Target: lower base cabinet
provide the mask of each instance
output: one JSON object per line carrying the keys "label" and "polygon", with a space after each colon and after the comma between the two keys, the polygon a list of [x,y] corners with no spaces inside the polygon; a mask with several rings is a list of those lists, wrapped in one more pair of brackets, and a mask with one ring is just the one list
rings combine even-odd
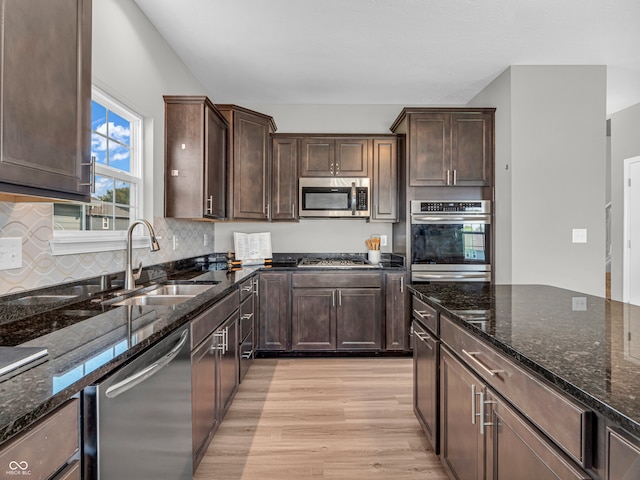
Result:
{"label": "lower base cabinet", "polygon": [[462,480],[488,479],[503,480],[587,480],[591,478],[577,466],[563,453],[514,410],[480,379],[451,355],[446,348],[441,348],[441,460],[451,477]]}
{"label": "lower base cabinet", "polygon": [[258,325],[258,349],[262,351],[279,352],[290,350],[290,326],[291,322],[290,301],[291,274],[286,272],[270,273],[260,273],[258,293],[259,302]]}
{"label": "lower base cabinet", "polygon": [[439,372],[438,362],[440,343],[423,325],[414,320],[413,326],[414,344],[413,353],[414,359],[413,363],[414,367],[414,411],[420,423],[436,454],[439,454],[439,418],[438,414]]}

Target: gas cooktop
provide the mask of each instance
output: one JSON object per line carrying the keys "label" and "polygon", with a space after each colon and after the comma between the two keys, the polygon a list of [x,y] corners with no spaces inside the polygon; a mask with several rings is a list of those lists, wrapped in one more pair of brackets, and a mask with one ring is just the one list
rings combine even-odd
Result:
{"label": "gas cooktop", "polygon": [[365,259],[356,257],[350,258],[303,258],[298,262],[298,267],[307,267],[320,268],[324,267],[329,268],[380,268],[379,264],[374,265],[370,263]]}

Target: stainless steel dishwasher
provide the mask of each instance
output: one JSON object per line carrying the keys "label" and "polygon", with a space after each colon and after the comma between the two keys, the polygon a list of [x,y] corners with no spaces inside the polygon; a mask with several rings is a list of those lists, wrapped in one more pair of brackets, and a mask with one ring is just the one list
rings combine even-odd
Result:
{"label": "stainless steel dishwasher", "polygon": [[84,428],[84,478],[103,480],[192,480],[191,364],[190,357],[189,327],[185,326],[158,343],[100,383],[86,388],[83,394]]}

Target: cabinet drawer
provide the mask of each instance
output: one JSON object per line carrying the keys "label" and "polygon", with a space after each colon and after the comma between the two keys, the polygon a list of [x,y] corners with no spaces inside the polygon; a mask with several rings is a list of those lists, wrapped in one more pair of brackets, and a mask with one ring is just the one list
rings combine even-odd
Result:
{"label": "cabinet drawer", "polygon": [[369,273],[355,274],[351,273],[325,274],[316,272],[307,274],[305,273],[292,275],[292,288],[374,288],[381,287],[381,275],[378,273]]}
{"label": "cabinet drawer", "polygon": [[191,347],[192,349],[208,336],[212,332],[238,308],[238,296],[237,292],[233,292],[219,301],[212,307],[196,318],[191,323]]}
{"label": "cabinet drawer", "polygon": [[441,314],[440,321],[440,339],[453,350],[481,377],[496,390],[518,407],[521,412],[568,453],[575,460],[588,469],[590,457],[588,448],[590,444],[591,424],[590,412],[575,401],[553,389],[479,339],[458,326],[451,320]]}
{"label": "cabinet drawer", "polygon": [[418,298],[414,296],[412,300],[412,315],[422,324],[429,329],[435,334],[439,334],[438,325],[438,314],[436,310]]}
{"label": "cabinet drawer", "polygon": [[635,479],[640,478],[640,441],[635,440],[619,431],[607,428],[606,446],[607,454],[606,460],[607,469],[606,480],[614,480]]}
{"label": "cabinet drawer", "polygon": [[240,298],[240,302],[244,301],[247,297],[251,296],[253,292],[253,278],[252,278],[242,282],[239,286]]}
{"label": "cabinet drawer", "polygon": [[253,298],[251,297],[246,299],[241,303],[240,308],[240,312],[239,327],[240,331],[238,339],[242,342],[247,335],[253,330],[254,322],[254,311]]}
{"label": "cabinet drawer", "polygon": [[54,477],[53,480],[81,480],[81,474],[80,461],[76,461],[72,462],[65,468]]}
{"label": "cabinet drawer", "polygon": [[3,470],[7,467],[11,472],[11,478],[26,475],[25,471],[29,471],[29,478],[45,479],[50,477],[72,457],[79,448],[79,426],[78,399],[73,399],[43,419],[39,421],[26,432],[20,435],[3,447],[0,453],[0,464]]}

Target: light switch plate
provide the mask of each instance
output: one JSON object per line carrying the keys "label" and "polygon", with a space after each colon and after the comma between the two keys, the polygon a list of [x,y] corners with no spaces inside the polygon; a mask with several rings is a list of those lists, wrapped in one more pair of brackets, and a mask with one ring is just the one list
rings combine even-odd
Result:
{"label": "light switch plate", "polygon": [[0,270],[14,269],[22,267],[22,239],[19,237],[7,237],[5,238],[0,238]]}
{"label": "light switch plate", "polygon": [[573,229],[572,235],[573,243],[587,243],[587,229]]}

